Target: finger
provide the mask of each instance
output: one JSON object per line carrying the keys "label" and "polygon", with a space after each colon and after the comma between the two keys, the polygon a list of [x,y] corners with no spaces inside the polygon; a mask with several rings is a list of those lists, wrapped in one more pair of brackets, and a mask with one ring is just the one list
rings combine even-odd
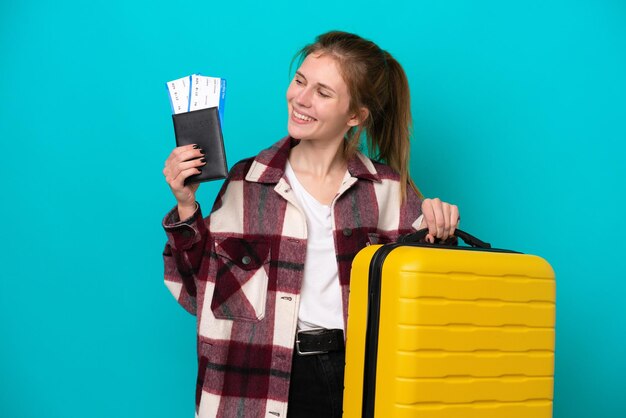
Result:
{"label": "finger", "polygon": [[190,168],[198,168],[203,166],[206,165],[206,160],[203,156],[202,158],[195,159],[183,162],[180,162],[175,168],[179,171],[178,172],[186,170]]}
{"label": "finger", "polygon": [[[435,216],[435,237],[440,238],[443,236],[443,231],[445,227],[445,223],[441,200],[437,198],[432,199],[434,218]],[[433,231],[429,229],[429,230],[432,235]]]}
{"label": "finger", "polygon": [[183,150],[177,153],[171,161],[173,163],[178,163],[191,160],[193,159],[200,158],[204,156],[204,152],[201,148],[195,149],[191,148],[193,149]]}
{"label": "finger", "polygon": [[206,164],[206,159],[204,158],[200,158],[182,162],[169,161],[163,171],[164,175],[166,176],[166,180],[170,186],[176,187],[174,183],[182,171],[192,168],[197,168],[202,166]]}
{"label": "finger", "polygon": [[166,164],[170,161],[177,157],[180,154],[184,152],[189,151],[196,149],[199,149],[197,145],[195,144],[188,144],[190,145],[186,145],[174,148],[166,160]]}
{"label": "finger", "polygon": [[187,151],[194,149],[199,149],[199,145],[195,144],[186,144],[188,145],[183,145],[175,148],[174,151],[178,152],[182,152]]}
{"label": "finger", "polygon": [[169,161],[164,169],[164,173],[167,178],[168,174],[171,178],[176,178],[181,171],[194,167],[198,167],[202,166],[206,164],[206,160],[203,156],[202,158],[197,158],[190,160],[183,161],[179,161],[175,160]]}
{"label": "finger", "polygon": [[173,179],[170,185],[174,190],[182,191],[185,187],[184,182],[187,178],[193,175],[199,174],[202,171],[198,168],[190,168],[182,171]]}
{"label": "finger", "polygon": [[451,205],[450,208],[450,229],[451,227],[450,235],[454,235],[455,230],[459,227],[458,226],[460,219],[458,207],[455,205]]}
{"label": "finger", "polygon": [[164,176],[165,175],[167,183],[172,187],[173,183],[176,178],[180,173],[179,165],[171,162],[169,162],[166,166],[163,171]]}
{"label": "finger", "polygon": [[450,213],[451,211],[450,204],[443,202],[442,203],[442,210],[444,226],[443,227],[441,239],[445,240],[449,237],[450,233]]}
{"label": "finger", "polygon": [[166,161],[166,165],[175,162],[179,162],[201,157],[204,153],[204,151],[196,145],[188,145],[175,148],[170,155]]}
{"label": "finger", "polygon": [[422,212],[424,216],[424,220],[431,236],[436,235],[436,220],[433,209],[432,199],[424,199],[422,203]]}

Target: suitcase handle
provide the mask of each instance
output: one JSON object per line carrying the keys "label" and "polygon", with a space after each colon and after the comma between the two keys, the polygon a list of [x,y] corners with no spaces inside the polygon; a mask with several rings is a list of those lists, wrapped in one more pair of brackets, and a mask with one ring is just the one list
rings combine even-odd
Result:
{"label": "suitcase handle", "polygon": [[[491,245],[459,229],[456,229],[454,235],[455,236],[461,238],[464,242],[470,246],[480,248],[484,248],[488,249],[491,248]],[[426,228],[417,231],[413,233],[401,236],[398,240],[399,243],[415,243],[422,242],[425,238],[428,233],[428,229]],[[441,246],[446,246],[446,244],[441,242],[434,244]]]}

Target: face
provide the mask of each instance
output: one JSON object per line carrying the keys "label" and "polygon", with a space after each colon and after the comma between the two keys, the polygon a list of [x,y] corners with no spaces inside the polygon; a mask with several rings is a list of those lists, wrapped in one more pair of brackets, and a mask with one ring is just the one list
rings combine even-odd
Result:
{"label": "face", "polygon": [[295,75],[286,93],[289,114],[288,125],[289,135],[297,139],[328,141],[343,140],[345,134],[352,126],[356,126],[359,122],[357,117],[349,111],[350,99],[348,88],[339,71],[338,65],[334,59],[328,55],[310,54],[305,59]]}

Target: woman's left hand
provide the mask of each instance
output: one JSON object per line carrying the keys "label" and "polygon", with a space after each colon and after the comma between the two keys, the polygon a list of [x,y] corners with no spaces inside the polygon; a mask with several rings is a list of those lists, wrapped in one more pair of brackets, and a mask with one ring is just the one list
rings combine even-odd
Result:
{"label": "woman's left hand", "polygon": [[421,224],[421,228],[428,228],[429,232],[425,239],[430,243],[434,243],[435,237],[444,240],[453,235],[460,219],[459,215],[458,206],[443,202],[439,198],[429,199],[423,199],[422,206],[422,212],[424,216]]}

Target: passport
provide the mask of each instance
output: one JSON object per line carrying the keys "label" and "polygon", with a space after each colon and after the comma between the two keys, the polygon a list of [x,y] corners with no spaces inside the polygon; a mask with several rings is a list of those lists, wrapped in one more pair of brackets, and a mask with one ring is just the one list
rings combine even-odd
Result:
{"label": "passport", "polygon": [[185,184],[203,182],[227,178],[227,167],[222,129],[225,99],[226,80],[221,78],[203,76],[194,74],[189,76],[167,82],[166,86],[168,91],[177,146],[197,144],[205,153],[206,164],[200,167],[201,173],[189,177],[185,180]]}
{"label": "passport", "polygon": [[196,144],[205,152],[206,165],[200,167],[201,173],[189,177],[185,180],[185,184],[197,183],[226,178],[228,172],[224,145],[218,109],[216,106],[208,108],[175,114],[172,115],[177,146]]}

